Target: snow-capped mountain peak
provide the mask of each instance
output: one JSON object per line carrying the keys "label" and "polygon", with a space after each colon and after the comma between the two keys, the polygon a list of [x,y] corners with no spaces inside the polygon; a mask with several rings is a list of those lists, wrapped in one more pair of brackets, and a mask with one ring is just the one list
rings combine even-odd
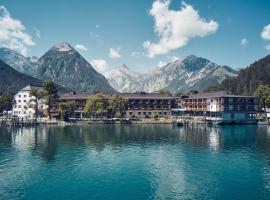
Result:
{"label": "snow-capped mountain peak", "polygon": [[25,74],[32,75],[36,69],[36,62],[38,58],[36,59],[32,59],[32,57],[26,57],[16,51],[15,51],[11,49],[2,47],[1,49],[0,47],[0,59],[6,63],[13,68],[20,72]]}
{"label": "snow-capped mountain peak", "polygon": [[153,70],[148,73],[144,74],[132,71],[125,65],[117,67],[110,72],[106,74],[106,76],[110,84],[117,90],[121,92],[128,92],[143,91],[150,92],[157,91],[163,89],[167,89],[173,91],[179,91],[197,90],[201,91],[211,86],[216,85],[222,81],[226,78],[233,77],[237,75],[236,71],[228,67],[218,65],[204,58],[198,57],[194,55],[191,55],[182,60],[176,60],[173,62],[166,64],[162,67],[157,67]]}
{"label": "snow-capped mountain peak", "polygon": [[64,52],[70,51],[74,49],[73,48],[70,44],[66,42],[61,42],[63,43],[60,43],[52,47],[52,49],[57,51]]}

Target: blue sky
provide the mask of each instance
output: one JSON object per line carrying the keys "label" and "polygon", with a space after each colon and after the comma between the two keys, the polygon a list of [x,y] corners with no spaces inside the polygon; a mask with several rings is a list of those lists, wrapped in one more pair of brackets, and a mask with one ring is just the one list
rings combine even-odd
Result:
{"label": "blue sky", "polygon": [[[270,44],[270,39],[267,34],[270,34],[270,26],[262,37],[263,28],[270,24],[270,1],[266,0],[189,0],[183,1],[177,0],[165,1],[143,0],[51,0],[42,1],[30,0],[25,1],[19,0],[2,0],[0,4],[4,7],[10,18],[21,23],[22,27],[18,26],[23,36],[21,37],[10,33],[9,37],[5,37],[6,30],[1,30],[5,24],[0,25],[0,45],[10,47],[30,56],[42,56],[51,46],[64,41],[68,42],[74,46],[79,45],[78,50],[89,62],[99,65],[100,69],[105,71],[124,63],[132,69],[138,71],[147,71],[158,65],[178,58],[182,59],[186,56],[192,54],[206,58],[217,63],[235,68],[244,67],[270,53],[266,46]],[[17,40],[12,40],[12,37],[17,37]],[[1,13],[3,21],[3,8]]]}

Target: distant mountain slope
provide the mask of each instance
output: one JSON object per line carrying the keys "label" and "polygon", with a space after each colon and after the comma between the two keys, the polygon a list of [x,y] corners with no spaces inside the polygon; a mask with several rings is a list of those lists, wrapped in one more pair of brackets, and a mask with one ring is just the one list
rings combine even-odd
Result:
{"label": "distant mountain slope", "polygon": [[267,56],[255,62],[248,67],[240,70],[238,76],[227,80],[225,80],[219,85],[215,87],[210,88],[207,90],[224,90],[229,91],[235,94],[251,95],[259,84],[270,85],[270,55]]}
{"label": "distant mountain slope", "polygon": [[94,92],[98,91],[105,92],[113,92],[115,91],[109,84],[105,77],[97,72],[72,46],[67,43],[61,43],[54,46],[48,51],[39,59],[37,63],[38,67],[37,71],[35,75],[38,78],[43,80],[48,79],[52,80],[56,83],[62,86],[73,90],[77,92]]}
{"label": "distant mountain slope", "polygon": [[133,92],[138,91],[141,89],[141,85],[144,78],[144,75],[140,73],[130,70],[127,66],[123,64],[105,74],[109,82],[117,91],[124,92]]}
{"label": "distant mountain slope", "polygon": [[167,89],[171,91],[182,91],[197,90],[202,91],[211,86],[214,86],[220,83],[224,80],[228,78],[235,77],[238,72],[226,66],[221,66],[211,62],[209,60],[192,55],[187,57],[183,61],[177,60],[162,67],[158,68],[147,74],[142,74],[134,72],[126,67],[123,71],[123,67],[119,67],[106,74],[106,76],[109,81],[114,88],[121,92],[128,92],[143,91],[150,92],[157,91],[163,89]]}
{"label": "distant mountain slope", "polygon": [[42,85],[42,81],[39,80],[30,76],[23,74],[17,71],[2,61],[0,59],[0,94],[4,92],[5,91],[9,91],[13,93],[15,93],[24,87],[30,84],[35,85]]}
{"label": "distant mountain slope", "polygon": [[35,57],[26,57],[15,51],[7,48],[0,48],[0,59],[18,71],[22,73],[27,74],[32,76],[35,72],[37,67],[36,65],[36,61],[39,59]]}
{"label": "distant mountain slope", "polygon": [[[13,68],[1,60],[0,61],[0,96],[3,92],[8,91],[14,93],[15,93],[21,89],[28,85],[33,85],[42,86],[43,81],[17,71]],[[57,87],[59,92],[62,93],[70,92],[72,90],[66,89],[58,85]]]}

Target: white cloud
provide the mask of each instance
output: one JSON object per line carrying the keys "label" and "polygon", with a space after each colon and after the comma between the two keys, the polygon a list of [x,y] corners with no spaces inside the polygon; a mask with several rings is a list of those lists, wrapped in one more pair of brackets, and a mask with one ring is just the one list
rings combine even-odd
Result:
{"label": "white cloud", "polygon": [[35,33],[37,38],[40,39],[41,35],[40,30],[39,30],[36,28],[34,28]]}
{"label": "white cloud", "polygon": [[144,52],[133,51],[132,53],[131,51],[131,56],[137,58],[139,58],[145,56]]}
{"label": "white cloud", "polygon": [[90,32],[90,37],[93,38],[99,38],[100,36],[100,35],[94,32]]}
{"label": "white cloud", "polygon": [[28,47],[36,44],[33,41],[31,36],[25,32],[26,29],[20,20],[12,18],[10,14],[7,9],[3,6],[0,6],[0,46],[3,47],[9,48],[20,52],[21,54],[26,55],[28,51]]}
{"label": "white cloud", "polygon": [[270,24],[264,27],[262,32],[261,33],[261,38],[264,40],[270,40]]}
{"label": "white cloud", "polygon": [[176,56],[167,56],[167,61],[159,61],[159,64],[158,62],[157,67],[161,68],[162,67],[168,64],[169,63],[176,62],[174,61],[180,60],[180,58]]}
{"label": "white cloud", "polygon": [[176,56],[170,56],[166,57],[168,58],[170,62],[174,62],[178,60],[180,60],[180,58]]}
{"label": "white cloud", "polygon": [[248,40],[246,38],[242,38],[240,43],[241,43],[242,46],[246,46],[248,44]]}
{"label": "white cloud", "polygon": [[117,49],[111,48],[109,50],[109,57],[112,59],[116,59],[121,57],[120,52],[119,53],[120,49],[120,48]]}
{"label": "white cloud", "polygon": [[84,45],[78,44],[74,46],[76,47],[75,48],[79,50],[88,51],[88,50]]}
{"label": "white cloud", "polygon": [[177,11],[173,10],[169,10],[170,0],[156,0],[153,4],[151,9],[149,13],[154,19],[155,25],[154,27],[155,31],[159,37],[159,43],[153,43],[149,41],[145,41],[142,46],[147,49],[149,57],[153,57],[161,54],[165,54],[171,51],[182,47],[186,45],[191,38],[198,37],[202,37],[216,32],[218,28],[218,23],[212,20],[207,21],[199,16],[198,11],[194,10],[192,6],[182,2],[182,6],[180,10]]}
{"label": "white cloud", "polygon": [[270,44],[269,44],[265,46],[265,49],[270,51]]}
{"label": "white cloud", "polygon": [[162,67],[166,65],[167,63],[168,62],[160,61],[157,65],[157,67],[161,68]]}
{"label": "white cloud", "polygon": [[101,46],[102,44],[103,46],[104,42],[100,34],[94,32],[90,32],[90,36],[92,39],[96,39]]}
{"label": "white cloud", "polygon": [[97,24],[95,25],[96,29],[99,29],[101,27],[99,26],[101,25]]}
{"label": "white cloud", "polygon": [[100,59],[94,59],[90,62],[96,70],[101,73],[104,74],[109,70],[108,65],[106,60]]}

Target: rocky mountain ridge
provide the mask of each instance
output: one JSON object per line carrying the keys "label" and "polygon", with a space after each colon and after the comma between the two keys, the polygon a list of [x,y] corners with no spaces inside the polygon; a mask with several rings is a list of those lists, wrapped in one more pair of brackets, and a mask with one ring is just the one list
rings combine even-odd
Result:
{"label": "rocky mountain ridge", "polygon": [[204,58],[199,57],[191,55],[181,61],[177,60],[162,67],[158,67],[150,72],[145,74],[132,71],[128,67],[124,65],[120,66],[105,74],[110,84],[117,90],[121,92],[129,92],[142,91],[151,92],[158,91],[162,89],[166,89],[173,92],[180,91],[185,92],[191,90],[195,90],[202,91],[206,89],[211,86],[214,86],[220,83],[225,79],[237,76],[238,72],[234,70],[227,66],[221,66],[214,63]]}

